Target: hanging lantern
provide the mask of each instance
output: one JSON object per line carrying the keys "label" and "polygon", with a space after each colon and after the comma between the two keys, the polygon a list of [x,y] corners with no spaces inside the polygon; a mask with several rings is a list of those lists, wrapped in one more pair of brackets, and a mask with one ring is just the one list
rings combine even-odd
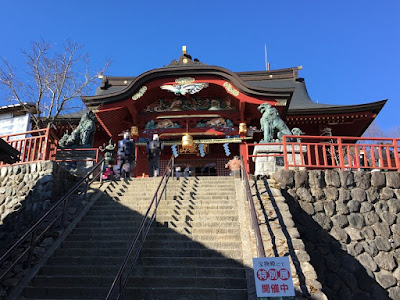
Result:
{"label": "hanging lantern", "polygon": [[130,133],[132,137],[136,137],[139,136],[138,128],[137,126],[133,126],[131,127],[131,131]]}
{"label": "hanging lantern", "polygon": [[247,132],[247,128],[246,123],[240,123],[239,126],[239,134],[241,135],[245,135]]}
{"label": "hanging lantern", "polygon": [[187,149],[192,148],[194,144],[193,141],[193,137],[188,133],[186,133],[182,138],[182,147],[183,149]]}

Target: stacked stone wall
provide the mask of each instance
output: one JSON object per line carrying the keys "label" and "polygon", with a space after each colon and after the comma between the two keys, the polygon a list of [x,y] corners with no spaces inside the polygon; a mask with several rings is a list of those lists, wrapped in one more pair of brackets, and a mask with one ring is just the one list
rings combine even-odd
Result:
{"label": "stacked stone wall", "polygon": [[25,232],[33,222],[37,220],[51,207],[53,203],[59,199],[75,181],[76,177],[72,175],[53,161],[44,161],[35,163],[10,166],[5,166],[0,168],[0,248],[3,251],[8,247],[9,243],[13,241],[20,235]]}
{"label": "stacked stone wall", "polygon": [[331,299],[400,299],[400,173],[392,172],[336,171],[337,170],[287,171],[281,170],[274,175],[282,190],[282,194],[286,197],[295,222],[311,258],[311,262],[317,272],[318,280],[323,284],[323,292]]}

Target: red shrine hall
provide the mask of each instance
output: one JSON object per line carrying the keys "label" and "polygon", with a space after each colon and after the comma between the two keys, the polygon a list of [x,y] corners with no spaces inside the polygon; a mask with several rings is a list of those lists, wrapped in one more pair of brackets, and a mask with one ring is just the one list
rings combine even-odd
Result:
{"label": "red shrine hall", "polygon": [[[146,152],[146,143],[157,133],[164,144],[164,150],[161,156],[160,167],[161,173],[174,151],[178,155],[175,159],[175,165],[190,166],[196,175],[228,175],[229,171],[224,168],[227,161],[244,150],[245,143],[257,142],[261,140],[260,124],[261,112],[257,109],[260,104],[267,103],[276,108],[290,129],[298,127],[308,136],[319,136],[327,127],[334,136],[361,136],[383,107],[387,100],[357,105],[334,105],[317,103],[311,100],[307,92],[304,79],[298,76],[301,67],[262,71],[234,72],[219,66],[207,65],[187,54],[184,46],[183,54],[168,65],[161,68],[150,70],[136,77],[119,77],[103,76],[101,84],[97,89],[95,95],[81,97],[86,106],[95,113],[98,123],[94,146],[95,148],[111,139],[116,142],[122,138],[121,133],[126,130],[130,130],[136,142],[136,177],[148,174]],[[189,148],[182,148],[182,138],[185,136],[193,140],[193,146]]]}

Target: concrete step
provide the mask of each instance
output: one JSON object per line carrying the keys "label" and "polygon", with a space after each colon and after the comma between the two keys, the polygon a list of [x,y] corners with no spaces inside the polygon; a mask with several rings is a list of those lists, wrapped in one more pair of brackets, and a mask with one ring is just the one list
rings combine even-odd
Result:
{"label": "concrete step", "polygon": [[[109,276],[114,276],[117,272],[119,268],[119,265],[110,265],[78,266],[67,266],[63,265],[61,269],[59,266],[46,266],[41,269],[40,275],[33,280],[32,285],[41,285],[48,284],[58,286],[70,286],[79,284],[101,286],[104,281],[104,277]],[[206,278],[209,277],[245,278],[245,272],[243,268],[222,267],[170,266],[138,266],[140,265],[134,267],[130,277],[169,277],[172,273],[175,278],[186,277]],[[111,280],[103,286],[110,286],[113,280]],[[86,284],[84,281],[85,279],[89,281]]]}
{"label": "concrete step", "polygon": [[[209,227],[198,227],[190,228],[190,233],[187,228],[170,228],[166,226],[159,227],[153,226],[150,228],[149,233],[155,232],[162,234],[178,234],[191,236],[194,234],[207,234],[211,235],[220,234],[235,234],[239,232],[240,228],[238,224],[232,224],[230,228],[224,227],[211,228]],[[97,228],[87,227],[82,227],[80,228],[75,228],[72,233],[75,234],[86,234],[84,233],[93,234],[98,234],[102,233],[109,234],[118,234],[122,233],[129,234],[136,234],[136,229],[129,227],[122,228],[118,227],[106,227],[102,228],[96,227]]]}
{"label": "concrete step", "polygon": [[[215,193],[211,194],[206,194],[202,194],[192,195],[185,195],[167,194],[166,199],[163,194],[161,198],[164,202],[165,199],[169,201],[176,201],[178,200],[183,201],[187,201],[192,200],[190,201],[206,200],[210,201],[213,200],[233,200],[236,198],[236,194],[231,194],[221,193],[219,194]],[[106,202],[113,201],[118,203],[125,202],[144,202],[153,200],[153,194],[145,197],[124,195],[125,196],[114,196],[99,200],[98,203],[100,204]]]}
{"label": "concrete step", "polygon": [[[168,228],[185,227],[229,227],[238,226],[235,221],[225,220],[221,221],[215,220],[217,221],[211,220],[213,221],[207,220],[170,220],[166,220],[158,221],[162,223],[168,222]],[[94,227],[103,228],[117,227],[120,228],[124,227],[128,227],[134,230],[139,227],[141,222],[132,220],[133,221],[119,221],[121,220],[111,221],[106,220],[96,221],[84,220],[78,224],[76,228],[90,228]],[[170,224],[173,226],[171,227]]]}
{"label": "concrete step", "polygon": [[[233,288],[229,289],[225,288],[201,288],[197,287],[193,288],[189,286],[187,287],[153,287],[149,288],[143,287],[127,288],[126,295],[126,299],[161,299],[166,300],[187,299],[210,300],[242,300],[247,299],[247,291],[243,288]],[[101,287],[66,287],[62,288],[56,287],[49,287],[45,288],[37,287],[27,287],[24,292],[29,298],[23,298],[26,299],[89,299],[93,300],[104,299],[108,292],[109,288]]]}
{"label": "concrete step", "polygon": [[[194,209],[195,211],[216,210],[223,211],[232,210],[237,211],[236,203],[232,202],[226,205],[224,204],[217,204],[217,202],[210,204],[200,206],[196,204],[188,203],[184,203],[180,204],[171,202],[167,204],[161,203],[158,209],[163,211],[163,209],[167,210],[178,209],[176,210]],[[120,204],[116,207],[114,204],[110,205],[96,205],[91,208],[91,214],[95,214],[98,212],[113,212],[111,213],[126,212],[132,210],[136,210],[140,211],[145,210],[149,207],[149,203],[139,204],[131,202],[132,203],[126,203]]]}
{"label": "concrete step", "polygon": [[[240,240],[240,233],[232,234],[209,235],[207,234],[192,234],[189,238],[188,236],[174,233],[154,233],[150,232],[147,236],[146,241],[160,240],[169,241],[190,240],[194,240],[199,242],[204,241],[229,241]],[[86,233],[82,234],[72,234],[68,237],[67,241],[79,241],[102,240],[122,240],[120,241],[132,240],[135,234],[134,232],[126,234],[127,233],[121,233],[117,235],[113,234],[107,234],[101,232],[97,233],[91,234]]]}
{"label": "concrete step", "polygon": [[[173,267],[177,266],[196,267],[209,267],[242,268],[242,261],[233,260],[228,258],[220,257],[173,257],[166,259],[163,257],[142,257],[142,264],[145,266],[168,266]],[[61,269],[64,266],[80,266],[82,267],[87,266],[100,265],[105,266],[110,265],[112,266],[121,264],[125,256],[110,256],[106,257],[92,256],[86,256],[82,257],[74,256],[57,256],[49,258],[48,263],[49,266],[56,266]]]}
{"label": "concrete step", "polygon": [[[175,268],[160,267],[159,276],[156,268],[148,268],[148,272],[153,273],[147,276],[141,273],[147,271],[138,269],[139,277],[131,276],[128,280],[127,287],[148,287],[152,288],[161,287],[183,287],[214,288],[220,287],[229,288],[245,288],[245,274],[243,269],[237,269],[238,273],[234,269],[224,269],[227,274],[230,270],[234,276],[220,277],[211,275],[221,270],[212,271],[213,268],[193,268],[193,271],[187,268],[178,268],[176,275]],[[37,286],[48,286],[67,287],[71,286],[84,288],[89,287],[101,287],[110,288],[114,276],[92,276],[83,274],[78,276],[73,274],[70,276],[62,275],[57,277],[51,276],[37,276],[32,283]],[[72,273],[74,268],[70,269]],[[75,273],[80,271],[75,270]],[[57,270],[52,271],[57,272]]]}
{"label": "concrete step", "polygon": [[[144,246],[149,247],[173,249],[177,248],[181,250],[186,249],[202,249],[205,247],[216,250],[221,249],[241,249],[241,242],[235,241],[203,241],[201,244],[196,241],[190,240],[183,241],[175,240],[146,240]],[[61,246],[61,249],[76,248],[83,248],[89,250],[100,248],[123,248],[127,249],[130,245],[133,238],[130,240],[111,240],[79,241],[64,241]]]}
{"label": "concrete step", "polygon": [[[221,204],[227,205],[231,204],[232,205],[236,205],[236,198],[232,197],[228,198],[224,196],[212,196],[208,197],[203,197],[195,199],[175,199],[171,198],[163,199],[165,198],[160,199],[160,204],[167,205],[172,205],[181,204],[179,205],[188,204],[207,205],[218,204],[223,205]],[[132,207],[139,206],[148,205],[152,202],[152,198],[148,199],[144,199],[139,201],[135,199],[118,199],[114,200],[100,201],[95,204],[95,207],[107,206],[111,206],[118,207],[119,205],[126,206],[128,205]]]}
{"label": "concrete step", "polygon": [[209,300],[248,300],[247,290],[244,288],[229,288],[231,289],[223,288],[187,288],[153,288],[149,289],[143,288],[129,288],[127,292],[127,297],[132,297],[129,299],[160,299],[167,300],[186,299]]}
{"label": "concrete step", "polygon": [[[157,221],[161,222],[168,221],[183,221],[187,222],[196,221],[205,221],[207,220],[215,222],[220,221],[228,221],[237,222],[239,217],[232,215],[224,215],[212,214],[214,215],[206,214],[198,214],[187,212],[183,212],[179,214],[173,212],[167,211],[157,212]],[[87,222],[96,222],[100,223],[107,222],[119,222],[138,221],[140,222],[143,218],[142,214],[136,213],[132,213],[129,215],[125,215],[87,216],[82,223]]]}
{"label": "concrete step", "polygon": [[[235,190],[235,185],[223,185],[219,184],[213,185],[213,189],[211,191],[209,183],[204,185],[194,186],[185,186],[187,187],[179,186],[173,186],[167,185],[167,193],[173,193],[177,194],[184,193],[182,194],[205,193],[211,192],[214,193],[218,193],[225,192],[230,193]],[[139,186],[136,187],[131,187],[127,189],[121,189],[109,190],[109,193],[116,193],[114,194],[123,193],[129,195],[135,195],[142,196],[142,194],[156,193],[157,187],[151,188],[153,187]]]}
{"label": "concrete step", "polygon": [[[185,207],[187,208],[179,207],[173,207],[167,208],[160,206],[157,211],[157,214],[162,215],[184,215],[209,216],[218,215],[233,216],[237,215],[237,209],[233,207],[229,209],[225,208],[206,208],[196,207],[198,208],[191,207],[193,208]],[[110,218],[119,217],[128,217],[132,216],[139,215],[136,211],[132,211],[131,209],[123,208],[124,209],[96,210],[92,210],[86,215],[85,219],[94,218],[101,218],[112,217]],[[140,214],[140,216],[144,216]]]}
{"label": "concrete step", "polygon": [[[241,254],[241,250],[235,249],[218,249],[218,252],[214,250],[205,248],[191,249],[162,248],[151,248],[151,249],[144,247],[142,251],[143,257],[162,257],[166,258],[173,257],[222,257],[236,259],[242,259]],[[101,248],[60,248],[56,250],[56,256],[99,256],[97,257],[106,256],[125,256],[127,251],[127,247],[121,248]]]}
{"label": "concrete step", "polygon": [[160,222],[170,221],[175,222],[191,222],[189,223],[196,222],[205,222],[209,221],[213,223],[218,222],[228,222],[226,221],[234,222],[238,222],[238,216],[212,215],[201,215],[185,213],[180,215],[174,214],[169,214],[165,215],[161,214],[157,214],[157,221]]}

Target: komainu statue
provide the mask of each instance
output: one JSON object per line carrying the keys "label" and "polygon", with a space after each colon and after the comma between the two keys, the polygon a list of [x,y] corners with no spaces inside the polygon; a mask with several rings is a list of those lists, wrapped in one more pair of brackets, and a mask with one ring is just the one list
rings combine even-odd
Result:
{"label": "komainu statue", "polygon": [[[299,128],[295,127],[294,129],[293,127],[291,131],[292,135],[297,136],[303,135],[306,133],[304,132]],[[300,143],[301,142],[301,138],[296,138],[296,142]]]}
{"label": "komainu statue", "polygon": [[[284,135],[292,135],[292,134],[288,127],[285,123],[280,117],[278,112],[276,108],[272,107],[269,103],[264,103],[258,106],[258,110],[263,114],[260,120],[261,129],[264,133],[264,138],[259,143],[268,143],[281,142]],[[277,139],[274,138],[276,132]]]}
{"label": "komainu statue", "polygon": [[96,126],[95,124],[96,118],[95,114],[91,111],[87,111],[82,117],[78,125],[69,135],[68,130],[59,141],[59,146],[63,148],[70,147],[77,148],[75,147],[91,148],[93,147],[94,135],[96,130]]}

